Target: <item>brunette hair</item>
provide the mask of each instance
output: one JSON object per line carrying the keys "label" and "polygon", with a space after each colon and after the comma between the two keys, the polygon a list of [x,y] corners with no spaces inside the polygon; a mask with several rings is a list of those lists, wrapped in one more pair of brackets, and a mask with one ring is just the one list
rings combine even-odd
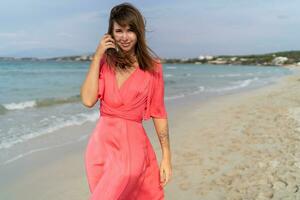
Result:
{"label": "brunette hair", "polygon": [[[155,52],[148,47],[146,43],[145,32],[145,27],[146,21],[145,19],[136,7],[129,3],[125,2],[115,6],[111,10],[109,19],[108,34],[113,35],[113,26],[114,22],[115,22],[124,28],[127,24],[133,31],[137,37],[137,41],[135,47],[135,54],[140,68],[145,71],[153,71],[155,66],[155,62],[159,62],[160,59]],[[134,62],[133,58],[128,54],[120,49],[118,52],[115,48],[109,48],[105,53],[106,60],[109,66],[115,68],[127,69],[131,67]]]}

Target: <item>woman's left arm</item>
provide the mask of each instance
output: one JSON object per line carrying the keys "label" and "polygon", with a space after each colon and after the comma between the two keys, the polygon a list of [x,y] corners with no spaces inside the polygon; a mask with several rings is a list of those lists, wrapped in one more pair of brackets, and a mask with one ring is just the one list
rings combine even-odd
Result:
{"label": "woman's left arm", "polygon": [[169,136],[168,119],[166,118],[153,118],[152,117],[155,128],[157,134],[161,145],[162,153],[162,160],[160,166],[160,177],[161,185],[164,186],[168,183],[172,175],[171,157],[171,153],[170,146]]}

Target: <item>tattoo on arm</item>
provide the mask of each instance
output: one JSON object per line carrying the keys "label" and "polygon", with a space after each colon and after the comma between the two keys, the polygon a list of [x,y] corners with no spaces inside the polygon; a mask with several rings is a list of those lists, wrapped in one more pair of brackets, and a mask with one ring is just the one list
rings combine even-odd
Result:
{"label": "tattoo on arm", "polygon": [[158,132],[158,136],[161,144],[163,148],[164,147],[170,148],[169,147],[169,134],[168,127],[167,127],[162,130]]}

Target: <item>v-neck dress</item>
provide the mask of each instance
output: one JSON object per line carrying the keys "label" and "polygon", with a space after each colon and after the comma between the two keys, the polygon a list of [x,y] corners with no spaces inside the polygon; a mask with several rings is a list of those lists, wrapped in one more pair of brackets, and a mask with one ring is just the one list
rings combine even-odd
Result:
{"label": "v-neck dress", "polygon": [[143,70],[139,67],[127,78],[119,88],[117,84],[116,73],[110,69],[104,59],[101,59],[100,65],[98,97],[100,101],[100,116],[93,131],[88,140],[85,155],[85,167],[89,188],[91,193],[88,200],[164,200],[164,192],[163,188],[160,184],[159,165],[153,148],[143,126],[142,121],[152,118],[167,118],[167,114],[164,101],[164,84],[162,63],[156,63],[156,73],[151,73]]}

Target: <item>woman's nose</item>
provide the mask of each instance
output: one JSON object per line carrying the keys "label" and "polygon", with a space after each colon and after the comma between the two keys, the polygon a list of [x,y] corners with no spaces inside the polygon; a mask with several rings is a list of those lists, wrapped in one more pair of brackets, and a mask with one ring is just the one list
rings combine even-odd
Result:
{"label": "woman's nose", "polygon": [[127,32],[123,32],[122,34],[122,38],[123,40],[127,40],[128,36]]}

